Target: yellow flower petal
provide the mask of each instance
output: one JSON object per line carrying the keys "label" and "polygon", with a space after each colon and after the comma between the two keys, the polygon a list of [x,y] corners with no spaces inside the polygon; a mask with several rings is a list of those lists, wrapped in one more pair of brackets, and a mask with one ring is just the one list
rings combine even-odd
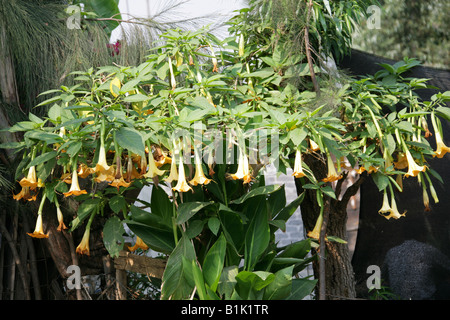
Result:
{"label": "yellow flower petal", "polygon": [[302,163],[302,158],[300,150],[297,150],[296,152],[294,164],[294,171],[292,175],[296,178],[300,178],[305,176],[305,173],[303,172]]}
{"label": "yellow flower petal", "polygon": [[33,233],[26,233],[30,236],[36,238],[48,238],[48,232],[46,235],[43,230],[42,214],[38,214],[38,217],[37,217],[35,229]]}
{"label": "yellow flower petal", "polygon": [[129,251],[133,252],[137,250],[139,248],[145,251],[149,249],[149,248],[143,241],[140,237],[136,237],[136,241],[134,246],[130,247],[128,247]]}
{"label": "yellow flower petal", "polygon": [[186,180],[183,161],[181,154],[180,157],[178,175],[178,180],[177,185],[173,188],[171,188],[175,191],[182,192],[186,192],[193,189],[189,186],[189,185]]}
{"label": "yellow flower petal", "polygon": [[84,194],[88,194],[86,190],[81,190],[79,186],[78,179],[78,175],[76,171],[73,171],[72,176],[72,182],[71,187],[68,192],[64,193],[64,194],[65,197],[72,196],[72,195],[76,196]]}
{"label": "yellow flower petal", "polygon": [[76,253],[81,254],[90,255],[89,244],[90,230],[91,229],[87,228],[80,243],[77,247],[76,249]]}
{"label": "yellow flower petal", "polygon": [[28,174],[26,178],[22,178],[20,182],[18,183],[23,187],[28,187],[33,190],[34,189],[37,187],[38,182],[36,177],[36,173],[35,166],[31,166],[29,169]]}

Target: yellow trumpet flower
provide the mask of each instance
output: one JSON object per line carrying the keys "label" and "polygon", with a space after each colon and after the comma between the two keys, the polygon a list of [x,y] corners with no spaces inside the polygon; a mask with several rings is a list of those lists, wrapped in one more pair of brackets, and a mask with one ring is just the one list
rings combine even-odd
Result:
{"label": "yellow trumpet flower", "polygon": [[235,180],[242,179],[244,184],[251,182],[252,178],[250,172],[249,166],[248,159],[244,152],[241,149],[239,157],[238,166],[236,173],[229,175]]}
{"label": "yellow trumpet flower", "polygon": [[330,155],[328,153],[327,155],[327,159],[328,173],[326,178],[322,179],[323,182],[332,182],[340,179],[344,176],[337,174],[335,167]]}
{"label": "yellow trumpet flower", "polygon": [[33,190],[36,189],[38,182],[36,177],[36,173],[35,166],[31,166],[28,171],[27,177],[22,178],[19,183],[22,187],[28,187]]}
{"label": "yellow trumpet flower", "polygon": [[31,194],[30,189],[30,187],[26,186],[27,187],[22,187],[21,191],[18,194],[14,195],[13,193],[13,199],[18,201],[21,199],[31,201],[35,201],[37,196],[37,193]]}
{"label": "yellow trumpet flower", "polygon": [[57,199],[55,203],[56,204],[57,212],[57,217],[59,224],[57,229],[58,231],[62,231],[63,229],[67,229],[67,228],[64,223],[63,219],[63,215],[58,202],[57,203]]}
{"label": "yellow trumpet flower", "polygon": [[170,172],[168,177],[164,179],[167,183],[171,183],[173,181],[178,180],[178,173],[176,163],[173,158],[173,161],[171,163],[171,167]]}
{"label": "yellow trumpet flower", "polygon": [[96,214],[96,212],[95,212],[93,213],[92,213],[86,225],[85,231],[83,235],[83,237],[76,249],[76,253],[81,254],[85,254],[89,256],[90,254],[89,244],[90,232],[91,225]]}
{"label": "yellow trumpet flower", "polygon": [[446,146],[443,140],[440,127],[440,123],[438,123],[439,120],[433,113],[431,117],[433,128],[435,132],[436,146],[437,148],[433,156],[435,157],[442,158],[446,153],[450,152],[450,147]]}
{"label": "yellow trumpet flower", "polygon": [[391,210],[391,206],[390,208],[387,192],[388,191],[384,190],[383,201],[383,202],[382,206],[378,212],[381,214],[385,213],[389,213]]}
{"label": "yellow trumpet flower", "polygon": [[116,157],[116,172],[113,181],[110,182],[109,185],[116,187],[119,192],[121,186],[125,187],[129,187],[131,184],[131,182],[126,182],[123,177],[122,170],[121,157],[122,156],[118,155]]}
{"label": "yellow trumpet flower", "polygon": [[305,176],[305,173],[303,172],[302,163],[302,158],[300,150],[297,150],[296,152],[294,164],[294,171],[292,175],[296,178],[300,178]]}
{"label": "yellow trumpet flower", "polygon": [[[307,235],[310,238],[318,240],[320,239],[320,234],[323,222],[323,210],[321,210],[319,216],[316,221],[316,223],[313,230],[308,232]],[[325,239],[326,240],[327,240],[326,236]]]}
{"label": "yellow trumpet flower", "polygon": [[[396,202],[394,196],[392,196],[391,199],[390,209],[388,211],[384,212],[385,213],[389,213],[389,215],[384,215],[382,216],[389,220],[391,218],[398,219],[406,214],[406,211],[404,211],[401,215],[399,212],[397,208]],[[380,208],[380,213],[383,213],[381,210]]]}
{"label": "yellow trumpet flower", "polygon": [[446,146],[439,131],[435,131],[436,144],[437,148],[433,155],[434,157],[443,158],[443,157],[446,153],[450,152],[450,147]]}
{"label": "yellow trumpet flower", "polygon": [[99,152],[98,161],[95,167],[94,171],[95,173],[104,172],[109,172],[111,169],[111,165],[110,167],[107,163],[106,156],[106,151],[104,147],[102,146],[101,145]]}
{"label": "yellow trumpet flower", "polygon": [[89,256],[90,254],[89,246],[90,228],[86,227],[83,237],[80,243],[77,247],[76,249],[76,253],[80,254],[84,254]]}
{"label": "yellow trumpet flower", "polygon": [[195,173],[194,178],[189,183],[195,186],[200,184],[201,185],[205,185],[209,183],[210,183],[211,179],[208,179],[203,172],[202,161],[196,149],[195,154]]}
{"label": "yellow trumpet flower", "polygon": [[406,149],[406,155],[408,166],[408,170],[406,174],[404,175],[407,177],[413,176],[414,177],[418,175],[420,173],[418,172],[423,172],[425,171],[427,167],[425,166],[419,166],[415,161],[408,149]]}
{"label": "yellow trumpet flower", "polygon": [[154,178],[155,176],[159,176],[163,175],[165,171],[163,170],[158,169],[158,168],[154,159],[153,156],[152,152],[150,151],[148,155],[148,169],[147,173],[144,174],[143,177],[148,178]]}
{"label": "yellow trumpet flower", "polygon": [[38,214],[38,215],[34,232],[32,233],[26,233],[30,236],[36,238],[48,238],[48,233],[46,234],[44,233],[43,228],[42,214]]}
{"label": "yellow trumpet flower", "polygon": [[310,149],[313,151],[319,151],[320,149],[319,145],[314,141],[311,139],[309,139]]}
{"label": "yellow trumpet flower", "polygon": [[114,86],[115,87],[118,89],[122,88],[121,87],[121,83],[119,79],[119,78],[116,77],[111,81],[110,86],[110,90],[111,94],[115,97],[119,96],[118,95],[114,90]]}
{"label": "yellow trumpet flower", "polygon": [[136,241],[134,246],[130,247],[128,247],[129,251],[133,252],[137,250],[139,248],[145,251],[149,249],[149,248],[143,241],[140,237],[136,237]]}
{"label": "yellow trumpet flower", "polygon": [[90,168],[85,164],[80,164],[79,168],[78,175],[80,178],[85,178],[91,174],[94,170]]}
{"label": "yellow trumpet flower", "polygon": [[72,181],[71,186],[68,192],[65,192],[64,195],[66,197],[73,195],[76,196],[84,194],[88,194],[86,190],[81,190],[79,186],[78,179],[78,175],[76,170],[75,169],[72,173]]}
{"label": "yellow trumpet flower", "polygon": [[186,192],[193,189],[189,186],[189,185],[186,180],[184,168],[183,159],[181,158],[184,158],[180,155],[178,180],[177,185],[173,188],[171,188],[175,191],[182,192]]}
{"label": "yellow trumpet flower", "polygon": [[43,228],[43,222],[42,217],[43,207],[46,200],[46,196],[44,195],[42,198],[38,211],[38,215],[37,217],[35,229],[33,233],[26,233],[30,236],[36,238],[48,238],[48,233],[46,234],[44,233]]}

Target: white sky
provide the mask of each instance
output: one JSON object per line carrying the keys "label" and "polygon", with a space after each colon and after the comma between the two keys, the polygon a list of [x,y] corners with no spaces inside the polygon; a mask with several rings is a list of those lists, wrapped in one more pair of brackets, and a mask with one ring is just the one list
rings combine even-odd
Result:
{"label": "white sky", "polygon": [[[172,19],[192,18],[199,17],[210,14],[214,14],[218,18],[225,16],[231,17],[234,10],[237,10],[243,7],[244,0],[186,0],[187,2],[176,8],[167,18]],[[154,15],[167,5],[179,2],[175,0],[119,0],[119,8],[122,14],[122,19],[127,20],[133,17],[136,18],[146,18]],[[118,28],[113,32],[111,41],[113,42],[120,37],[120,28]]]}

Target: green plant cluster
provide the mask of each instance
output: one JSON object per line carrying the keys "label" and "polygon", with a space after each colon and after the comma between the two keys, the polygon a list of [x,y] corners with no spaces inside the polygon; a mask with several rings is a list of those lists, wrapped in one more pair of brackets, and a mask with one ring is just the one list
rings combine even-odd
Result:
{"label": "green plant cluster", "polygon": [[[302,77],[305,83],[311,78],[311,70],[303,54],[295,55],[280,40],[269,45],[251,42],[250,30],[260,37],[260,31],[252,23],[245,34],[242,30],[248,10],[243,9],[231,22],[231,36],[222,41],[203,30],[192,32],[170,30],[161,36],[162,44],[151,51],[146,62],[136,66],[110,66],[74,72],[76,85],[43,92],[52,96],[37,106],[51,106],[46,117],[29,114],[29,120],[16,123],[9,131],[24,133],[23,141],[2,146],[15,149],[23,155],[16,176],[22,189],[14,196],[16,200],[40,201],[34,237],[48,237],[42,226],[45,204],[56,205],[61,231],[70,215],[62,213],[60,203],[72,199],[80,204],[68,231],[85,226],[84,236],[77,248],[77,254],[89,254],[90,226],[98,214],[107,219],[103,229],[103,239],[106,248],[114,258],[123,249],[125,225],[138,237],[133,248],[152,249],[168,256],[161,291],[161,299],[301,299],[313,290],[316,280],[294,278],[315,256],[307,257],[318,240],[323,216],[324,197],[338,198],[330,183],[344,178],[344,173],[354,170],[371,176],[385,197],[380,213],[388,219],[402,217],[397,208],[394,189],[402,190],[401,179],[414,177],[438,200],[432,188],[431,177],[440,178],[429,166],[426,159],[443,156],[450,149],[443,144],[440,119],[450,120],[450,109],[443,104],[450,99],[449,92],[434,95],[432,101],[419,101],[414,91],[426,87],[426,79],[404,78],[403,73],[418,64],[415,59],[406,59],[393,65],[384,65],[384,70],[372,77],[348,81],[340,79],[336,89],[323,88],[319,95],[310,87],[298,87],[289,82],[292,77]],[[305,189],[315,189],[321,211],[315,228],[308,232],[308,239],[278,248],[274,235],[277,230],[284,230],[286,223],[303,199],[304,193],[287,205],[283,186],[265,185],[263,168],[269,164],[277,164],[277,171],[285,173],[289,167]],[[305,154],[313,155],[328,167],[327,177],[317,177],[302,159]],[[437,149],[433,150],[428,140],[430,135],[426,120],[432,120]],[[146,185],[151,187],[151,200],[147,202],[137,197]],[[262,149],[261,145],[253,144],[254,138],[265,145],[266,154],[254,153]],[[314,69],[319,73],[325,72],[317,64]],[[328,241],[339,240],[328,234]]]}

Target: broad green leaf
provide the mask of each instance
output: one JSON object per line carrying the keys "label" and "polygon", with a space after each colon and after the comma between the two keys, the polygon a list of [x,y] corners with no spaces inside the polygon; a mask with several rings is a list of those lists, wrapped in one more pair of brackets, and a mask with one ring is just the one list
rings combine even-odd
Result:
{"label": "broad green leaf", "polygon": [[384,190],[389,184],[389,179],[387,176],[380,172],[373,172],[371,175],[372,178],[379,190],[380,191]]}
{"label": "broad green leaf", "polygon": [[92,199],[88,199],[82,202],[78,208],[77,215],[76,219],[72,219],[70,232],[74,231],[84,219],[88,217],[94,210],[98,210],[100,206],[101,200],[102,199],[96,198]]}
{"label": "broad green leaf", "polygon": [[168,195],[162,187],[157,186],[153,185],[152,187],[151,202],[151,207],[152,213],[160,217],[161,218],[161,222],[168,226],[172,226],[173,209],[173,204]]}
{"label": "broad green leaf", "polygon": [[178,215],[176,221],[177,224],[181,224],[186,222],[198,212],[202,209],[213,204],[212,202],[200,202],[194,201],[196,202],[187,202],[179,204],[178,209]]}
{"label": "broad green leaf", "polygon": [[136,94],[130,95],[124,98],[124,101],[127,102],[140,102],[148,100],[149,98],[148,96],[141,94],[137,93],[139,94]]}
{"label": "broad green leaf", "polygon": [[111,198],[108,203],[113,212],[118,213],[122,210],[125,214],[126,210],[126,207],[127,203],[125,199],[122,195],[116,195]]}
{"label": "broad green leaf", "polygon": [[292,291],[290,295],[285,299],[288,300],[301,300],[303,299],[310,294],[311,294],[314,289],[316,285],[318,280],[298,279],[293,279],[292,282]]}
{"label": "broad green leaf", "polygon": [[282,186],[274,185],[268,185],[270,186],[266,186],[258,187],[245,194],[239,198],[235,200],[231,201],[231,203],[236,204],[240,204],[253,197],[261,195],[266,195],[273,192],[277,191]]}
{"label": "broad green leaf", "polygon": [[139,222],[130,220],[126,220],[125,222],[132,232],[138,236],[152,249],[156,251],[168,254],[175,248],[175,243],[172,230],[166,228],[147,225]]}
{"label": "broad green leaf", "polygon": [[262,289],[269,285],[275,279],[275,275],[273,273],[261,271],[252,272],[248,271],[242,271],[237,274],[235,278],[237,282],[235,286],[235,290],[240,297],[245,300],[249,300],[262,299],[263,295]]}
{"label": "broad green leaf", "polygon": [[57,134],[51,133],[49,132],[39,131],[35,130],[37,131],[29,131],[25,133],[25,137],[46,142],[47,144],[51,144],[59,142],[61,142],[64,140]]}
{"label": "broad green leaf", "polygon": [[123,248],[124,239],[123,235],[125,231],[122,223],[118,217],[114,216],[107,220],[104,226],[103,231],[103,240],[105,247],[108,251],[112,258],[118,257],[119,253]]}
{"label": "broad green leaf", "polygon": [[293,265],[288,267],[280,270],[275,273],[275,278],[265,289],[263,300],[281,300],[287,298],[291,294],[292,288],[292,283]]}
{"label": "broad green leaf", "polygon": [[209,218],[207,223],[208,225],[208,227],[214,235],[217,235],[218,232],[220,227],[220,221],[219,219],[215,217],[210,217],[212,218]]}
{"label": "broad green leaf", "polygon": [[278,213],[276,215],[273,219],[274,220],[278,220],[287,221],[297,209],[298,207],[302,202],[305,196],[304,192],[301,194]]}
{"label": "broad green leaf", "polygon": [[220,278],[224,264],[227,243],[224,235],[222,233],[217,240],[209,250],[205,257],[203,264],[203,276],[205,281],[214,292],[217,288]]}
{"label": "broad green leaf", "polygon": [[217,290],[220,295],[224,296],[226,300],[230,299],[234,290],[234,288],[237,282],[235,278],[236,276],[239,272],[239,270],[237,266],[230,266],[223,268],[219,282]]}
{"label": "broad green leaf", "polygon": [[141,156],[145,157],[145,145],[142,137],[140,133],[136,130],[132,128],[125,127],[121,127],[116,133],[117,142],[121,147]]}
{"label": "broad green leaf", "polygon": [[257,262],[257,260],[266,249],[269,243],[270,239],[270,229],[269,227],[267,209],[266,211],[265,203],[262,203],[262,205],[255,209],[257,211],[252,219],[245,235],[245,257],[244,255],[245,263],[245,270],[251,270]]}
{"label": "broad green leaf", "polygon": [[168,259],[162,279],[161,296],[161,300],[183,300],[188,299],[194,289],[185,278],[185,270],[183,267],[183,257],[188,261],[195,261],[196,257],[194,248],[191,242],[187,237],[183,236],[180,240]]}
{"label": "broad green leaf", "polygon": [[33,166],[36,166],[40,164],[48,161],[57,157],[57,152],[55,151],[51,151],[46,153],[45,153],[38,156],[31,161],[30,162],[27,166],[27,168],[29,168]]}

